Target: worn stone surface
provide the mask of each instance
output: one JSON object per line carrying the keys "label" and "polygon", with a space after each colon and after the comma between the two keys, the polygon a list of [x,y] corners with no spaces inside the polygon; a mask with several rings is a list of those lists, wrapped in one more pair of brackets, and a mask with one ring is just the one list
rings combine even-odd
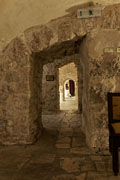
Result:
{"label": "worn stone surface", "polygon": [[82,173],[81,175],[77,176],[76,175],[76,180],[85,180],[86,176],[86,173]]}
{"label": "worn stone surface", "polygon": [[55,176],[54,175],[53,180],[75,180],[75,176],[72,174],[64,174],[62,175]]}
{"label": "worn stone surface", "polygon": [[70,148],[70,144],[65,143],[67,144],[63,143],[65,144],[58,144],[57,142],[56,147],[56,148],[61,149],[62,148],[67,149],[65,148]]}
{"label": "worn stone surface", "polygon": [[[117,83],[116,82],[116,78],[118,81],[119,71],[119,61],[118,57],[117,48],[119,45],[119,41],[117,41],[117,40],[119,36],[119,32],[115,30],[109,30],[109,34],[107,30],[101,30],[101,35],[97,35],[97,32],[92,33],[91,36],[93,40],[91,40],[91,43],[89,47],[89,56],[91,57],[90,64],[90,76],[89,83],[90,81],[89,90],[89,100],[92,111],[90,112],[91,126],[96,129],[91,135],[93,140],[92,141],[93,145],[95,148],[100,150],[101,148],[106,149],[108,145],[108,130],[107,126],[108,120],[107,115],[108,117],[107,110],[107,92],[119,92],[119,87]],[[113,51],[111,52],[105,52],[105,47],[113,47]],[[97,45],[94,49],[91,49],[92,43]],[[110,40],[110,36],[112,37],[113,33],[115,36],[113,40]],[[100,41],[98,39],[103,37],[107,37],[102,40],[104,41]],[[100,43],[98,43],[97,44],[98,40]],[[88,141],[89,143],[89,138]]]}
{"label": "worn stone surface", "polygon": [[[40,136],[42,129],[41,115],[42,109],[42,83],[43,65],[53,62],[58,59],[62,59],[65,57],[73,58],[77,59],[78,71],[78,76],[80,76],[80,69],[82,69],[82,78],[77,81],[82,84],[83,93],[78,91],[79,106],[81,106],[79,102],[82,102],[82,130],[85,131],[87,143],[97,151],[108,149],[107,106],[106,96],[108,91],[116,92],[120,90],[119,79],[120,72],[119,59],[119,53],[117,53],[117,47],[120,47],[119,36],[120,36],[119,27],[119,4],[117,5],[109,6],[104,9],[101,17],[88,19],[77,19],[75,13],[78,8],[77,6],[69,11],[69,15],[52,21],[45,25],[36,26],[28,29],[21,35],[12,40],[2,52],[0,56],[0,78],[1,82],[0,91],[0,120],[1,124],[0,131],[0,142],[4,144],[27,143],[31,143]],[[112,51],[106,51],[106,48],[112,48]],[[80,59],[78,62],[78,56]]]}
{"label": "worn stone surface", "polygon": [[[72,122],[74,123],[74,118],[78,119],[79,114],[65,112],[57,114],[56,113],[47,115],[43,114],[42,119],[44,126],[44,130],[42,135],[37,142],[33,145],[27,145],[19,146],[21,145],[7,146],[0,146],[0,179],[3,180],[10,180],[8,179],[15,180],[51,180],[95,180],[97,179],[102,180],[106,180],[111,179],[109,180],[120,179],[120,174],[117,178],[113,175],[112,166],[112,159],[110,154],[104,155],[105,154],[96,153],[90,150],[86,143],[85,139],[85,135],[84,135],[79,128],[79,133],[76,137],[76,132],[78,132],[78,128],[76,123],[72,129],[73,133],[71,136],[66,132],[66,135],[64,136],[65,140],[71,139],[69,142],[69,148],[66,149],[62,148],[56,148],[57,143],[61,137],[60,132],[61,127],[63,126],[64,122],[68,122],[66,126],[69,127]],[[81,146],[78,147],[80,154],[77,154],[73,151],[71,151],[75,138],[81,142]],[[83,151],[83,146],[84,148],[84,154]],[[72,138],[74,141],[72,142]]]}
{"label": "worn stone surface", "polygon": [[60,163],[61,168],[65,170],[66,172],[71,173],[79,172],[80,171],[79,166],[80,166],[79,162],[82,161],[84,161],[84,158],[79,159],[81,158],[61,158]]}
{"label": "worn stone surface", "polygon": [[29,117],[28,115],[29,107],[29,74],[30,68],[28,65],[29,60],[27,55],[28,51],[23,42],[18,38],[15,38],[11,43],[3,52],[7,52],[1,57],[2,59],[1,65],[2,67],[2,77],[0,91],[0,98],[1,104],[3,107],[3,109],[0,120],[2,121],[1,126],[5,126],[6,127],[2,128],[3,133],[1,133],[1,139],[0,141],[4,142],[6,144],[12,143],[13,145],[15,142],[22,143],[26,143],[27,140],[29,135],[29,125],[28,121]]}

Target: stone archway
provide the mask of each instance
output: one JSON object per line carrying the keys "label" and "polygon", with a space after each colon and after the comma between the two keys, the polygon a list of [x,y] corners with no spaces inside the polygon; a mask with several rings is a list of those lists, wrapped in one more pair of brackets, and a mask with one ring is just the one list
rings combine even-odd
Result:
{"label": "stone archway", "polygon": [[[7,104],[2,110],[7,112],[4,118],[2,133],[1,142],[5,144],[14,144],[18,143],[23,144],[28,144],[33,143],[36,139],[42,132],[41,113],[41,93],[42,75],[42,71],[43,65],[49,62],[53,62],[55,58],[60,59],[62,57],[67,56],[67,54],[72,55],[76,53],[76,48],[75,44],[76,38],[72,40],[60,43],[61,44],[51,46],[49,49],[44,49],[44,42],[43,45],[43,50],[36,52],[32,52],[28,45],[23,38],[23,35],[19,38],[15,38],[6,48],[3,53],[2,57],[4,60],[3,65],[4,69],[2,73],[3,83],[3,87],[6,86],[6,92],[4,92],[7,97],[3,101]],[[46,42],[46,34],[43,36]],[[56,58],[54,52],[58,52]],[[78,43],[81,42],[81,37],[80,40],[78,38]],[[31,41],[35,46],[36,40],[35,42]],[[46,32],[46,28],[43,30]],[[40,30],[43,29],[41,26]],[[78,46],[77,49],[78,52]]]}
{"label": "stone archway", "polygon": [[[60,59],[63,57],[79,54],[82,60],[83,73],[83,77],[85,93],[82,97],[82,118],[84,130],[87,138],[87,141],[91,147],[99,148],[103,149],[108,147],[107,111],[106,100],[106,93],[109,91],[119,91],[119,85],[117,81],[119,78],[119,59],[116,51],[111,55],[110,52],[106,52],[107,47],[114,47],[116,50],[119,46],[119,38],[120,34],[119,30],[119,23],[117,19],[119,4],[117,8],[113,6],[105,9],[104,12],[100,18],[81,20],[77,18],[75,13],[65,17],[60,18],[51,22],[46,25],[33,27],[26,30],[23,34],[11,41],[1,54],[0,59],[0,78],[1,82],[0,91],[0,125],[1,123],[0,132],[0,142],[4,144],[27,144],[33,143],[35,139],[39,136],[42,130],[42,125],[40,120],[41,100],[41,94],[40,96],[41,88],[40,84],[42,77],[42,68],[45,63],[52,62],[56,59],[54,58]],[[113,18],[108,18],[112,10],[114,14]],[[110,66],[111,59],[114,65]],[[83,39],[84,34],[88,35]],[[38,100],[35,99],[39,99],[39,106],[38,104]],[[112,22],[116,19],[115,23]],[[114,39],[112,37],[114,33]],[[108,71],[109,67],[110,67],[110,71]],[[75,12],[77,10],[76,6]]]}
{"label": "stone archway", "polygon": [[[41,84],[40,81],[40,77],[42,80],[42,69],[43,65],[48,64],[48,63],[51,64],[55,61],[57,65],[56,70],[62,65],[67,63],[71,61],[73,60],[71,59],[75,59],[76,65],[79,66],[79,70],[81,69],[80,60],[81,58],[79,54],[79,48],[77,55],[74,48],[74,39],[69,41],[60,43],[56,45],[52,46],[48,49],[44,49],[44,50],[37,53],[34,53],[31,58],[31,62],[34,64],[31,64],[32,69],[34,69],[31,74],[31,78],[30,78],[33,82],[33,84],[31,82],[31,90],[33,86],[35,89],[35,91],[34,91],[30,91],[33,92],[32,96],[36,105],[40,104],[39,105],[39,107],[37,107],[38,112],[36,113],[41,114],[41,109],[42,103],[41,99],[42,99],[41,93],[39,93],[40,92],[42,92],[41,88],[43,87],[41,86],[36,86],[36,84]],[[54,100],[52,98],[52,105],[50,105],[50,109],[53,105],[53,110],[57,111],[57,105],[56,103],[54,107]],[[65,50],[66,54],[69,52],[69,56],[63,54]],[[44,62],[42,64],[41,61],[43,58]],[[31,107],[34,107],[32,106],[36,107],[33,103]],[[64,61],[61,63],[62,59]],[[41,118],[39,117],[38,119],[40,120]],[[48,62],[48,58],[49,56],[49,60]],[[40,74],[40,70],[41,68],[41,72]],[[33,93],[35,92],[38,92],[38,93]],[[81,39],[80,42],[82,42]],[[32,85],[34,84],[35,82],[35,85]],[[51,93],[50,90],[49,93]],[[34,102],[32,101],[31,101],[32,103]],[[66,45],[67,42],[67,47]],[[58,65],[57,63],[58,60]],[[83,63],[82,66],[84,63],[83,61]],[[55,103],[57,102],[56,100]],[[32,109],[33,112],[33,108]],[[56,80],[56,77],[55,78]],[[53,95],[52,96],[53,98]]]}

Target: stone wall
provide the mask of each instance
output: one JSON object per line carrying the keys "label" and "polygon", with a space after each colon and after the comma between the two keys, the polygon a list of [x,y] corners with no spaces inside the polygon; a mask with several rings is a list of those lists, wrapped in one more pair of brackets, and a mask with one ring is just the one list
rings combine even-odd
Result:
{"label": "stone wall", "polygon": [[42,105],[42,97],[41,99],[42,93],[42,85],[41,87],[42,81],[42,73],[43,69],[42,68],[41,61],[36,61],[31,55],[30,58],[30,66],[31,68],[29,74],[29,85],[30,91],[29,108],[29,129],[30,131],[29,136],[30,142],[34,142],[34,141],[37,137],[41,135],[43,126],[42,125],[41,119]]}
{"label": "stone wall", "polygon": [[[27,29],[27,28],[35,26],[38,24],[45,24],[51,20],[56,18],[61,17],[69,13],[68,9],[74,6],[76,6],[80,4],[83,4],[82,7],[86,7],[84,3],[88,3],[88,0],[75,0],[77,1],[70,0],[66,0],[64,3],[64,0],[59,1],[59,2],[55,0],[45,0],[47,1],[41,0],[35,0],[37,1],[31,0],[20,0],[22,1],[16,0],[9,1],[5,0],[0,0],[0,23],[1,21],[0,30],[0,51],[15,37],[17,36]],[[110,1],[103,0],[99,0],[99,4],[105,5],[108,4],[119,3],[119,0],[108,0]],[[97,0],[92,0],[93,3],[95,4]]]}
{"label": "stone wall", "polygon": [[[89,128],[91,127],[90,122],[88,116],[89,118],[89,107],[90,109],[89,105],[88,96],[89,80],[89,65],[88,48],[88,41],[85,39],[81,44],[80,48],[80,52],[81,66],[77,66],[79,67],[78,75],[80,83],[79,84],[80,88],[79,86],[79,93],[78,97],[80,98],[81,96],[81,100],[78,101],[81,102],[82,108],[81,106],[82,112],[82,129],[83,131],[86,135],[86,140],[88,137],[88,142],[90,142],[90,136],[91,132],[89,132]],[[81,74],[79,73],[82,72]],[[82,78],[81,76],[82,74]]]}
{"label": "stone wall", "polygon": [[[0,76],[1,80],[0,93],[0,142],[5,144],[22,143],[31,143],[40,135],[42,130],[41,117],[42,91],[41,87],[42,81],[42,69],[43,65],[65,58],[72,57],[76,59],[81,59],[75,64],[81,64],[83,72],[83,110],[84,113],[82,122],[86,128],[86,136],[89,141],[89,145],[98,149],[103,149],[108,148],[107,109],[107,102],[106,95],[108,91],[119,91],[120,86],[118,82],[120,73],[119,66],[119,53],[117,53],[117,47],[120,47],[119,39],[120,31],[119,33],[120,25],[118,17],[120,10],[120,5],[114,5],[105,8],[103,11],[102,16],[97,18],[81,19],[77,19],[76,15],[76,11],[80,6],[70,10],[69,15],[52,21],[46,25],[33,27],[28,29],[20,36],[11,41],[1,54],[0,59]],[[80,69],[78,67],[78,78]],[[78,79],[79,83],[80,79]]]}
{"label": "stone wall", "polygon": [[[54,111],[57,112],[57,107],[58,99],[57,94],[58,96],[57,89],[58,91],[57,87],[58,83],[57,85],[58,76],[57,78],[57,73],[58,69],[56,67],[57,63],[53,62],[55,63],[49,63],[43,66],[43,70],[42,85],[42,112],[50,111]],[[52,75],[54,76],[54,80],[52,81],[47,81],[46,78],[47,75]]]}
{"label": "stone wall", "polygon": [[119,84],[120,78],[120,62],[119,58],[120,54],[118,53],[117,52],[117,48],[120,47],[119,36],[120,38],[120,32],[116,30],[104,30],[100,29],[102,30],[97,30],[91,33],[88,40],[88,52],[90,65],[89,76],[89,93],[88,91],[89,97],[89,116],[90,118],[88,124],[90,123],[91,125],[89,130],[90,132],[92,127],[92,146],[101,149],[101,147],[107,147],[108,145],[108,123],[107,102],[107,92],[120,92],[120,88]]}
{"label": "stone wall", "polygon": [[17,38],[16,38],[8,45],[4,51],[2,56],[1,57],[1,67],[1,76],[0,97],[0,107],[1,105],[0,112],[0,141],[5,143],[6,144],[13,144],[17,142],[20,143],[25,143],[28,141],[29,131],[29,99],[30,95],[29,88],[29,75],[30,69],[28,51],[26,47],[24,45],[21,39]]}

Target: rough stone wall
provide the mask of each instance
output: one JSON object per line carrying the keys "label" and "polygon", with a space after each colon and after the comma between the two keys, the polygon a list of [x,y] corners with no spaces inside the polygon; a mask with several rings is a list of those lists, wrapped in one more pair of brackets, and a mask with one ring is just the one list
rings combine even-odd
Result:
{"label": "rough stone wall", "polygon": [[[58,98],[57,95],[57,71],[58,69],[56,67],[56,63],[49,63],[43,66],[43,68],[42,86],[42,112],[51,111],[55,111],[56,113],[57,109]],[[46,78],[47,75],[53,75],[54,77],[54,81],[47,81]]]}
{"label": "rough stone wall", "polygon": [[40,61],[36,62],[33,58],[29,49],[25,44],[23,37],[16,38],[5,48],[1,56],[0,67],[1,86],[0,87],[0,124],[0,142],[6,144],[27,144],[32,143],[41,132],[42,131],[41,116],[41,106],[42,102],[40,102],[41,93],[42,73],[42,67]]}
{"label": "rough stone wall", "polygon": [[[89,105],[88,96],[89,80],[89,63],[88,59],[89,61],[88,52],[88,41],[85,39],[81,44],[80,48],[80,52],[81,66],[77,66],[79,67],[78,72],[79,82],[80,80],[79,84],[80,88],[79,86],[79,93],[78,97],[80,98],[81,96],[81,100],[78,101],[81,102],[82,108],[81,106],[82,116],[82,129],[83,131],[86,135],[86,140],[88,137],[88,142],[89,142],[91,138],[90,139],[90,135],[89,128],[91,127],[88,114],[89,112],[89,107],[90,109]],[[82,72],[81,74],[79,73]]]}
{"label": "rough stone wall", "polygon": [[[0,142],[7,144],[18,143],[28,143],[33,142],[34,138],[40,133],[42,128],[40,116],[41,116],[41,105],[38,106],[38,100],[41,104],[41,92],[40,82],[42,82],[42,67],[43,65],[65,57],[72,56],[77,53],[81,53],[83,68],[83,75],[84,85],[88,91],[83,99],[88,106],[84,113],[86,116],[85,121],[87,125],[86,132],[91,132],[86,134],[88,140],[89,137],[90,146],[98,149],[101,148],[103,149],[108,147],[107,111],[106,106],[106,91],[119,91],[119,86],[118,82],[119,78],[119,55],[116,51],[116,47],[120,47],[119,40],[119,34],[120,24],[118,19],[120,11],[120,5],[105,7],[101,17],[88,19],[76,19],[76,10],[81,7],[75,7],[68,16],[60,18],[50,22],[46,25],[42,26],[37,26],[26,30],[20,38],[15,38],[4,50],[1,55],[0,68],[0,76],[1,80],[0,93],[0,107],[1,105],[0,114],[1,127],[0,130]],[[81,43],[81,36],[87,33],[86,40],[84,38],[82,45]],[[115,49],[111,53],[104,48],[111,48]],[[87,55],[82,54],[81,50],[85,51]],[[80,43],[81,45],[82,47],[79,52]],[[40,70],[36,68],[40,66]],[[38,129],[38,124],[40,125]]]}
{"label": "rough stone wall", "polygon": [[[107,92],[120,92],[120,87],[119,83],[120,79],[120,61],[119,57],[120,55],[117,51],[117,47],[120,47],[119,36],[120,38],[120,32],[116,30],[96,30],[95,32],[91,32],[91,33],[88,40],[88,54],[90,63],[89,80],[89,89],[88,93],[89,109],[89,120],[88,125],[90,122],[91,126],[89,126],[89,132],[92,130],[91,134],[92,138],[92,146],[96,148],[101,149],[101,147],[105,147],[104,148],[108,146],[108,126],[107,99]],[[108,47],[112,49],[113,50],[108,51]]]}
{"label": "rough stone wall", "polygon": [[4,144],[9,144],[9,143],[13,144],[17,142],[20,143],[25,143],[28,141],[29,131],[29,95],[30,97],[29,88],[29,75],[30,67],[29,62],[28,51],[24,45],[21,39],[17,38],[16,38],[8,45],[4,51],[2,56],[1,57],[1,76],[0,97],[0,110],[1,108],[0,115],[0,141],[6,143]]}
{"label": "rough stone wall", "polygon": [[42,125],[41,119],[42,105],[42,98],[41,100],[42,94],[42,85],[41,87],[42,81],[42,68],[41,61],[36,61],[31,55],[30,57],[30,65],[31,67],[29,77],[29,83],[30,87],[29,92],[30,90],[29,111],[29,126],[30,132],[29,136],[30,142],[34,142],[35,139],[41,135],[43,126]]}

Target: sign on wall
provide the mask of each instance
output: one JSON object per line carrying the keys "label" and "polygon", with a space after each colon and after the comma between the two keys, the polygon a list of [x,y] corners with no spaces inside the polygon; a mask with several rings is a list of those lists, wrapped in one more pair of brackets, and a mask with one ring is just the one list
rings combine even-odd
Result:
{"label": "sign on wall", "polygon": [[80,18],[85,18],[96,17],[100,17],[101,16],[103,7],[101,6],[102,7],[97,7],[91,8],[87,9],[89,8],[85,9],[78,9],[77,13],[77,17]]}
{"label": "sign on wall", "polygon": [[116,47],[107,47],[103,49],[104,53],[116,53],[116,51],[119,56],[120,54],[120,47],[114,48]]}
{"label": "sign on wall", "polygon": [[113,53],[114,51],[114,47],[107,47],[106,48],[105,47],[103,51],[105,52],[103,53]]}
{"label": "sign on wall", "polygon": [[46,81],[54,81],[54,75],[46,75]]}
{"label": "sign on wall", "polygon": [[120,53],[120,47],[117,47],[117,53]]}

